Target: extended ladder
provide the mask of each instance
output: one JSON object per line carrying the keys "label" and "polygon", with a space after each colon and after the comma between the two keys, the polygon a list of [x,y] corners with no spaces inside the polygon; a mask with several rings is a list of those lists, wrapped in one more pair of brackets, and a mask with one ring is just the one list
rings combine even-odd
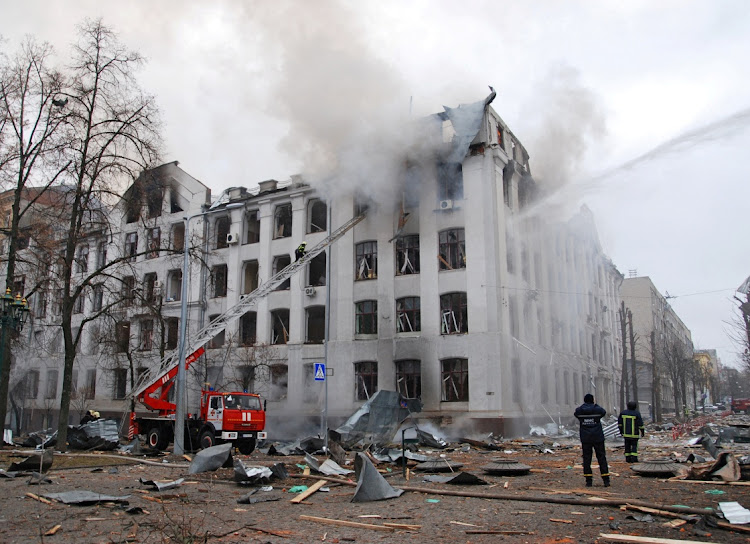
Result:
{"label": "extended ladder", "polygon": [[[241,296],[239,302],[222,314],[215,318],[197,333],[191,340],[186,348],[186,362],[188,366],[203,353],[202,347],[218,334],[243,315],[261,299],[273,291],[346,233],[357,224],[364,219],[365,213],[351,219],[336,230],[328,237],[306,252],[304,256],[297,261],[293,262],[250,293]],[[138,383],[129,396],[137,398],[148,389],[157,383],[161,386],[170,380],[172,372],[179,364],[179,348],[161,360],[159,365],[141,376]]]}

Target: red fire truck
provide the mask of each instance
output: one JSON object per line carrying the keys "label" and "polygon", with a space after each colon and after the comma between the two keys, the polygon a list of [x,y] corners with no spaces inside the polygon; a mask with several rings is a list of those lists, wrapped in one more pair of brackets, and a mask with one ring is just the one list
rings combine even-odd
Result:
{"label": "red fire truck", "polygon": [[739,413],[743,412],[750,415],[750,398],[740,398],[736,399],[732,398],[731,408],[734,413]]}
{"label": "red fire truck", "polygon": [[[203,390],[201,394],[200,414],[189,414],[185,421],[185,448],[191,450],[208,447],[225,442],[232,442],[242,454],[251,454],[258,440],[266,438],[265,427],[265,411],[259,395],[245,392],[219,392],[211,390]],[[150,383],[137,397],[138,401],[153,411],[158,411],[158,416],[148,417],[137,417],[133,411],[131,415],[131,435],[145,434],[148,445],[154,449],[165,450],[174,437],[176,407],[175,403],[168,400],[169,393],[173,385],[178,369],[178,365],[171,368]],[[186,358],[186,368],[205,352],[202,347]]]}

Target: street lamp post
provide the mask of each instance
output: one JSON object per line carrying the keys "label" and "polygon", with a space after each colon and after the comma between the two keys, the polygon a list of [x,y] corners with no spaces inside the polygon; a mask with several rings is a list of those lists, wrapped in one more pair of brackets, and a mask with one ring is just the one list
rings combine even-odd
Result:
{"label": "street lamp post", "polygon": [[[4,359],[6,351],[6,346],[9,328],[20,333],[28,318],[29,310],[26,299],[22,299],[20,293],[14,298],[11,293],[11,289],[7,288],[4,296],[0,297],[0,326],[1,330],[0,337],[0,375],[2,375],[2,368],[5,363]],[[0,429],[4,429],[4,422],[0,422]],[[0,444],[2,439],[0,436]]]}
{"label": "street lamp post", "polygon": [[187,330],[188,296],[189,262],[189,223],[191,219],[226,210],[243,207],[243,203],[234,203],[219,209],[214,209],[184,217],[183,263],[182,270],[181,298],[180,328],[178,353],[179,357],[178,370],[176,378],[176,406],[174,436],[174,455],[181,455],[185,454],[185,438],[184,434],[186,414],[186,353],[187,345],[186,338]]}

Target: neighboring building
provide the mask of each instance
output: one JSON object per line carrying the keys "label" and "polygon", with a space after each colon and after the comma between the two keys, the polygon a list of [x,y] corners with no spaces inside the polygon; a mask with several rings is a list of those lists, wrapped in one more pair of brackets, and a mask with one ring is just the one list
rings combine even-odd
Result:
{"label": "neighboring building", "polygon": [[693,354],[693,360],[697,366],[699,382],[699,394],[695,407],[699,409],[704,406],[722,402],[720,391],[721,373],[721,362],[715,349],[704,349],[702,350],[695,350]]}
{"label": "neighboring building", "polygon": [[[659,407],[664,412],[674,412],[676,404],[683,409],[685,400],[689,398],[685,381],[675,386],[676,377],[680,376],[686,378],[689,373],[688,367],[693,358],[693,347],[690,330],[684,324],[665,298],[656,288],[648,276],[625,278],[620,289],[620,296],[625,305],[632,313],[634,330],[636,338],[636,354],[639,403],[643,413],[648,413],[650,404],[658,414]],[[656,373],[659,378],[657,385],[657,399],[654,392],[654,361],[656,361]],[[631,349],[628,342],[628,355]]]}
{"label": "neighboring building", "polygon": [[[182,242],[187,235],[198,252],[191,258],[188,334],[193,334],[291,262],[302,239],[312,248],[331,231],[366,209],[366,218],[281,288],[271,293],[207,345],[207,353],[190,373],[190,411],[197,410],[197,389],[206,382],[215,388],[256,390],[268,400],[270,436],[283,436],[282,426],[319,422],[323,388],[313,377],[313,363],[325,361],[326,299],[331,298],[328,352],[328,407],[332,425],[350,414],[379,389],[397,390],[405,397],[420,397],[424,406],[419,418],[430,418],[443,425],[473,423],[475,428],[527,433],[529,421],[568,420],[586,392],[593,392],[610,413],[616,411],[621,348],[616,319],[622,276],[601,250],[591,214],[585,207],[566,224],[549,224],[532,210],[541,192],[531,175],[526,150],[489,105],[491,99],[438,113],[424,123],[425,139],[436,143],[428,159],[406,160],[394,202],[378,202],[359,194],[338,194],[330,202],[298,176],[287,182],[264,181],[253,192],[241,187],[227,190],[209,211],[210,191],[172,163],[146,173],[124,195],[115,212],[120,231],[111,238],[109,256],[135,255],[127,268],[108,281],[103,303],[121,298],[105,322],[89,324],[90,351],[81,353],[81,372],[85,370],[94,408],[118,416],[127,410],[132,378],[176,346],[180,301]],[[185,234],[182,217],[205,210],[205,219],[196,219]],[[43,366],[37,358],[25,364]]]}

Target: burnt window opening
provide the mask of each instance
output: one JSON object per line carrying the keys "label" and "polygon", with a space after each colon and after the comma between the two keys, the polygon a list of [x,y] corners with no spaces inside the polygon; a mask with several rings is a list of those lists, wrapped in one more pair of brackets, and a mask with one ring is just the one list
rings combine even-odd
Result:
{"label": "burnt window opening", "polygon": [[249,294],[258,288],[259,282],[259,265],[257,260],[253,260],[244,263],[243,268],[243,275],[242,294]]}
{"label": "burnt window opening", "polygon": [[324,251],[311,260],[308,267],[308,285],[313,286],[326,286],[326,255]]}
{"label": "burnt window opening", "polygon": [[240,319],[240,343],[244,346],[251,346],[255,344],[256,340],[257,316],[256,312],[246,312]]}
{"label": "burnt window opening", "polygon": [[325,232],[327,228],[327,207],[326,203],[320,200],[314,200],[309,202],[308,207],[308,218],[307,233]]}
{"label": "burnt window opening", "polygon": [[373,279],[377,278],[377,241],[369,241],[356,244],[355,259],[355,279],[360,280]]}
{"label": "burnt window opening", "polygon": [[400,237],[396,241],[396,275],[403,275],[418,274],[420,271],[420,260],[419,235],[408,235]]}
{"label": "burnt window opening", "polygon": [[466,268],[465,239],[465,232],[463,228],[457,228],[439,232],[439,270],[450,270]]}
{"label": "burnt window opening", "polygon": [[[214,349],[219,348],[223,346],[225,342],[225,330],[223,329],[212,338],[208,343],[207,347],[210,349]],[[212,322],[221,316],[219,314],[209,315],[209,322]]]}
{"label": "burnt window opening", "polygon": [[437,168],[437,192],[438,200],[460,200],[464,198],[462,164],[460,163],[438,163]]}
{"label": "burnt window opening", "polygon": [[179,201],[179,195],[176,189],[176,187],[172,186],[169,191],[170,199],[170,213],[176,213],[184,211]]}
{"label": "burnt window opening", "polygon": [[396,387],[397,391],[403,398],[412,399],[416,399],[421,398],[421,364],[419,360],[404,360],[395,362],[396,368]]}
{"label": "burnt window opening", "polygon": [[152,305],[156,303],[157,297],[159,294],[160,287],[157,280],[157,273],[147,273],[144,277],[143,305]]}
{"label": "burnt window opening", "polygon": [[179,319],[176,317],[170,317],[166,319],[166,349],[176,349],[178,344],[179,336]]}
{"label": "burnt window opening", "polygon": [[161,231],[159,227],[148,229],[147,234],[147,251],[146,258],[149,259],[157,258],[159,255],[160,246],[161,242]]}
{"label": "burnt window opening", "polygon": [[318,344],[323,343],[325,335],[325,306],[311,306],[306,309],[306,338],[305,342],[309,344]]}
{"label": "burnt window opening", "polygon": [[275,364],[270,366],[270,386],[269,399],[275,401],[283,400],[287,398],[288,386],[288,365],[284,364]]}
{"label": "burnt window opening", "polygon": [[497,133],[497,142],[499,147],[503,149],[504,149],[504,142],[503,131],[502,127],[499,123],[496,127]]}
{"label": "burnt window opening", "polygon": [[121,297],[123,306],[131,306],[133,302],[135,295],[135,277],[131,276],[127,276],[122,278],[122,290]]}
{"label": "burnt window opening", "polygon": [[88,272],[89,253],[89,249],[88,245],[83,245],[78,248],[75,262],[76,264],[76,273],[82,274]]}
{"label": "burnt window opening", "polygon": [[163,201],[163,194],[164,192],[161,183],[155,182],[147,187],[146,203],[148,210],[148,218],[152,219],[162,215]]}
{"label": "burnt window opening", "polygon": [[216,235],[215,240],[215,248],[220,249],[228,247],[227,235],[230,233],[230,229],[231,223],[229,217],[218,217],[215,222],[215,231]]}
{"label": "burnt window opening", "polygon": [[135,231],[130,233],[126,234],[125,241],[124,255],[126,258],[126,260],[132,262],[136,260],[138,241],[138,235]]}
{"label": "burnt window opening", "polygon": [[354,206],[354,215],[359,216],[368,212],[372,204],[372,201],[360,195],[355,197]]}
{"label": "burnt window opening", "polygon": [[245,233],[244,244],[252,244],[260,242],[260,218],[258,210],[253,210],[245,214]]}
{"label": "burnt window opening", "polygon": [[117,353],[126,353],[129,351],[130,337],[130,322],[125,321],[116,323],[116,331],[115,338],[116,344],[115,348]]}
{"label": "burnt window opening", "polygon": [[141,181],[136,181],[131,187],[128,194],[125,198],[125,207],[126,223],[134,223],[140,219],[143,196]]}
{"label": "burnt window opening", "polygon": [[289,309],[279,309],[271,312],[272,330],[271,344],[276,345],[283,344],[287,344],[289,339]]}
{"label": "burnt window opening", "polygon": [[221,264],[213,267],[211,271],[211,281],[213,288],[213,297],[215,298],[227,296],[227,284],[228,268],[226,264]]}
{"label": "burnt window opening", "polygon": [[183,252],[185,244],[185,227],[184,223],[173,224],[171,231],[172,237],[172,243],[171,245],[172,249],[178,252]]}
{"label": "burnt window opening", "polygon": [[144,351],[149,351],[153,349],[154,323],[154,319],[144,319],[141,323],[140,333],[139,350]]}
{"label": "burnt window opening", "polygon": [[364,401],[368,400],[377,392],[378,384],[378,373],[377,362],[371,361],[354,363],[355,371],[355,398],[359,401]]}
{"label": "burnt window opening", "polygon": [[446,359],[441,361],[442,392],[441,401],[446,402],[465,402],[469,400],[469,378],[468,359],[458,358]]}
{"label": "burnt window opening", "polygon": [[292,208],[291,204],[284,204],[276,207],[274,215],[274,233],[273,238],[275,239],[289,237],[292,235]]}
{"label": "burnt window opening", "polygon": [[166,302],[173,302],[181,300],[182,282],[182,270],[172,270],[168,272]]}
{"label": "burnt window opening", "polygon": [[125,399],[127,388],[127,369],[123,368],[116,368],[112,370],[113,374],[113,400]]}
{"label": "burnt window opening", "polygon": [[469,332],[468,327],[467,296],[465,292],[443,294],[440,298],[441,310],[441,334],[445,335],[456,334],[464,334]]}
{"label": "burnt window opening", "polygon": [[378,330],[377,311],[377,300],[366,300],[355,303],[355,334],[377,334]]}
{"label": "burnt window opening", "polygon": [[405,297],[396,300],[396,316],[397,332],[401,333],[406,332],[416,332],[421,331],[421,322],[420,297]]}
{"label": "burnt window opening", "polygon": [[[281,255],[274,258],[273,263],[273,274],[275,275],[283,270],[291,264],[291,257],[288,255]],[[290,277],[277,287],[276,290],[290,290]]]}

